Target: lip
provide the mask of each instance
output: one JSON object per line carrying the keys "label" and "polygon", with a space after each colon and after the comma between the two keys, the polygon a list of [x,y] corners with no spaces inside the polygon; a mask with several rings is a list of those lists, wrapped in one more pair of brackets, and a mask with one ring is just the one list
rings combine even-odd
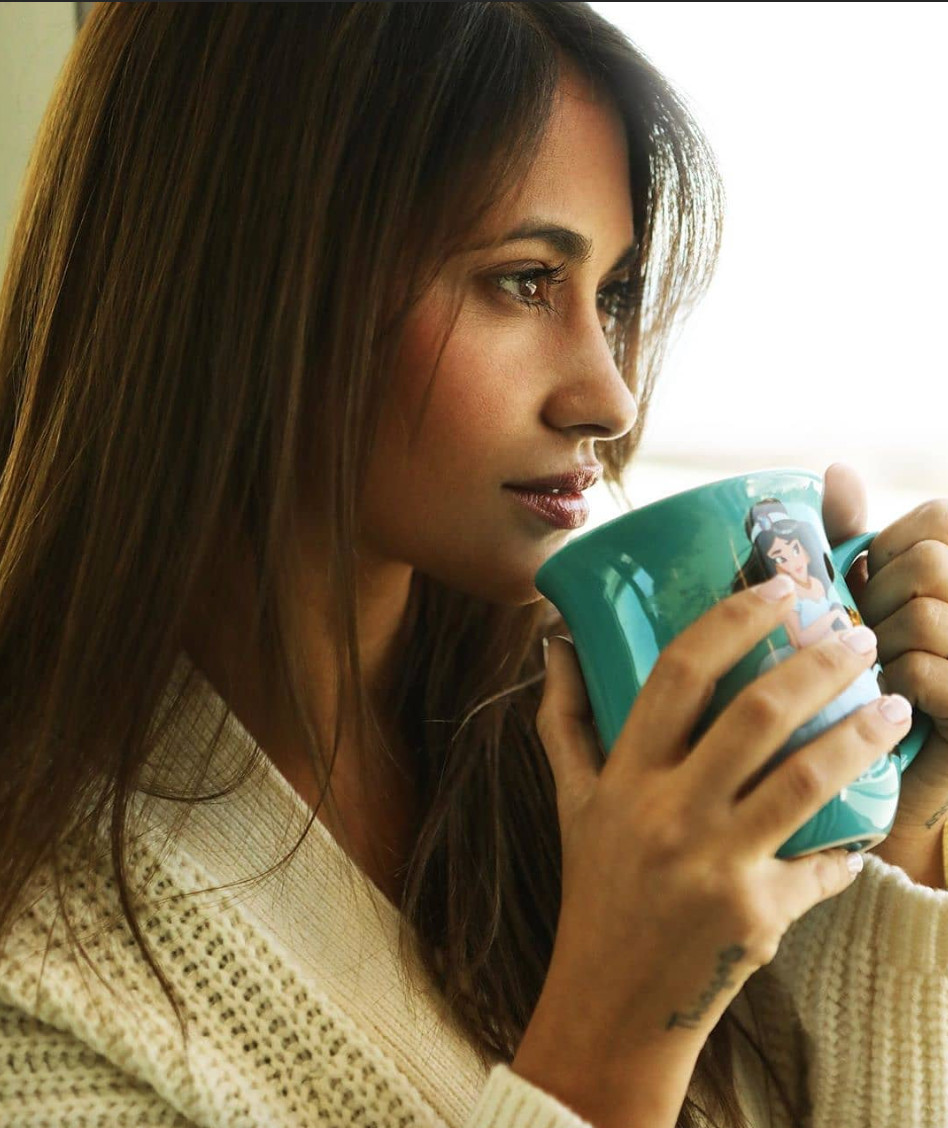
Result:
{"label": "lip", "polygon": [[560,529],[577,529],[586,523],[589,515],[589,505],[585,497],[580,492],[555,495],[508,486],[507,489],[524,505],[553,526]]}
{"label": "lip", "polygon": [[542,494],[556,488],[568,496],[578,494],[596,484],[602,476],[603,468],[600,464],[596,463],[572,468],[567,471],[525,481],[505,484],[505,488]]}

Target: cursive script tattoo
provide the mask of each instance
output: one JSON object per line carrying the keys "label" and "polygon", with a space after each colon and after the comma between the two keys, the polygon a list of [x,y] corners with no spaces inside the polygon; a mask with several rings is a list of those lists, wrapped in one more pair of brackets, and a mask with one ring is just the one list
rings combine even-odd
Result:
{"label": "cursive script tattoo", "polygon": [[676,1027],[695,1028],[714,1000],[722,990],[734,985],[730,976],[732,965],[740,961],[746,954],[745,948],[735,944],[719,952],[717,963],[713,977],[707,988],[700,994],[694,1007],[685,1013],[674,1011],[666,1024],[666,1030]]}
{"label": "cursive script tattoo", "polygon": [[947,802],[934,812],[930,818],[926,821],[925,826],[930,829],[932,828],[939,818],[948,812],[948,802]]}

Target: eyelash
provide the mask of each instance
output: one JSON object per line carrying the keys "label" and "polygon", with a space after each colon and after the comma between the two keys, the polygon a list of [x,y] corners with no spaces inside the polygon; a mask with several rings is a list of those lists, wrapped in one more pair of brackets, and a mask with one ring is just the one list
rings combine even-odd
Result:
{"label": "eyelash", "polygon": [[[516,272],[495,277],[495,281],[499,288],[513,300],[537,312],[544,310],[548,312],[556,312],[552,303],[544,299],[528,299],[520,297],[503,288],[502,283],[512,280],[521,283],[544,280],[549,286],[556,286],[567,280],[568,276],[565,272],[565,262],[552,267],[540,267],[520,272]],[[634,298],[631,277],[613,281],[599,293],[613,295],[617,300],[616,309],[607,311],[610,317],[618,319],[628,314],[632,310]]]}

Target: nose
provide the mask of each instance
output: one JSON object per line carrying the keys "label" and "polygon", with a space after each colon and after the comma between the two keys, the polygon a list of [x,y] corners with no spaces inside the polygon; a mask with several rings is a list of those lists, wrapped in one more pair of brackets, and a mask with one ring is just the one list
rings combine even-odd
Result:
{"label": "nose", "polygon": [[593,311],[592,315],[583,319],[560,344],[557,377],[544,405],[543,416],[546,423],[555,429],[571,431],[602,441],[620,439],[631,431],[638,416],[638,406],[635,398],[618,368],[610,345],[603,330],[597,313]]}

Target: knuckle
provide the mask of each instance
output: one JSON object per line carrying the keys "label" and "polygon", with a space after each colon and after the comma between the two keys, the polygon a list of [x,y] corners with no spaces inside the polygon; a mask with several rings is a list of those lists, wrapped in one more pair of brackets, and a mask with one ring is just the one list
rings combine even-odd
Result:
{"label": "knuckle", "polygon": [[914,633],[928,638],[933,633],[938,632],[942,625],[943,613],[943,605],[941,601],[933,598],[922,596],[910,600],[906,607],[905,613],[909,629]]}
{"label": "knuckle", "polygon": [[720,601],[714,608],[714,613],[722,622],[723,628],[742,626],[753,618],[755,612],[761,612],[766,610],[767,605],[750,590],[745,590]]}
{"label": "knuckle", "polygon": [[934,656],[924,651],[914,650],[901,655],[897,661],[899,678],[902,684],[908,688],[916,687],[931,678],[933,662],[937,661]]}
{"label": "knuckle", "polygon": [[745,722],[752,730],[772,728],[781,718],[785,711],[785,703],[771,690],[757,682],[741,696],[741,710]]}
{"label": "knuckle", "polygon": [[661,670],[661,676],[673,685],[678,684],[690,684],[704,679],[699,661],[684,645],[678,645],[679,640],[675,640],[661,653],[656,663],[656,670]]}
{"label": "knuckle", "polygon": [[874,745],[883,743],[883,728],[876,705],[873,703],[858,710],[854,715],[853,726],[862,743],[868,743]]}
{"label": "knuckle", "polygon": [[786,762],[785,783],[792,798],[800,805],[812,806],[820,800],[825,792],[825,771],[817,760],[799,751]]}
{"label": "knuckle", "polygon": [[883,692],[898,692],[915,702],[922,696],[926,696],[928,687],[933,676],[937,678],[940,672],[932,664],[940,662],[937,657],[921,651],[908,651],[886,663],[880,686]]}
{"label": "knuckle", "polygon": [[935,534],[948,541],[948,498],[936,498],[925,502],[917,509],[917,515],[922,518]]}
{"label": "knuckle", "polygon": [[692,836],[690,829],[685,820],[670,815],[660,820],[653,828],[650,837],[650,846],[656,860],[660,864],[679,859],[687,852]]}
{"label": "knuckle", "polygon": [[754,594],[753,589],[748,588],[731,594],[720,599],[704,612],[688,629],[698,635],[717,637],[728,635],[745,635],[750,631],[756,630],[756,625],[766,613],[769,605]]}
{"label": "knuckle", "polygon": [[857,657],[848,647],[840,644],[837,638],[833,637],[807,649],[812,662],[821,674],[826,675],[835,674],[841,670],[850,666],[853,659]]}
{"label": "knuckle", "polygon": [[948,566],[948,545],[933,539],[918,541],[912,548],[914,581],[913,596],[925,595],[938,588],[940,579]]}

